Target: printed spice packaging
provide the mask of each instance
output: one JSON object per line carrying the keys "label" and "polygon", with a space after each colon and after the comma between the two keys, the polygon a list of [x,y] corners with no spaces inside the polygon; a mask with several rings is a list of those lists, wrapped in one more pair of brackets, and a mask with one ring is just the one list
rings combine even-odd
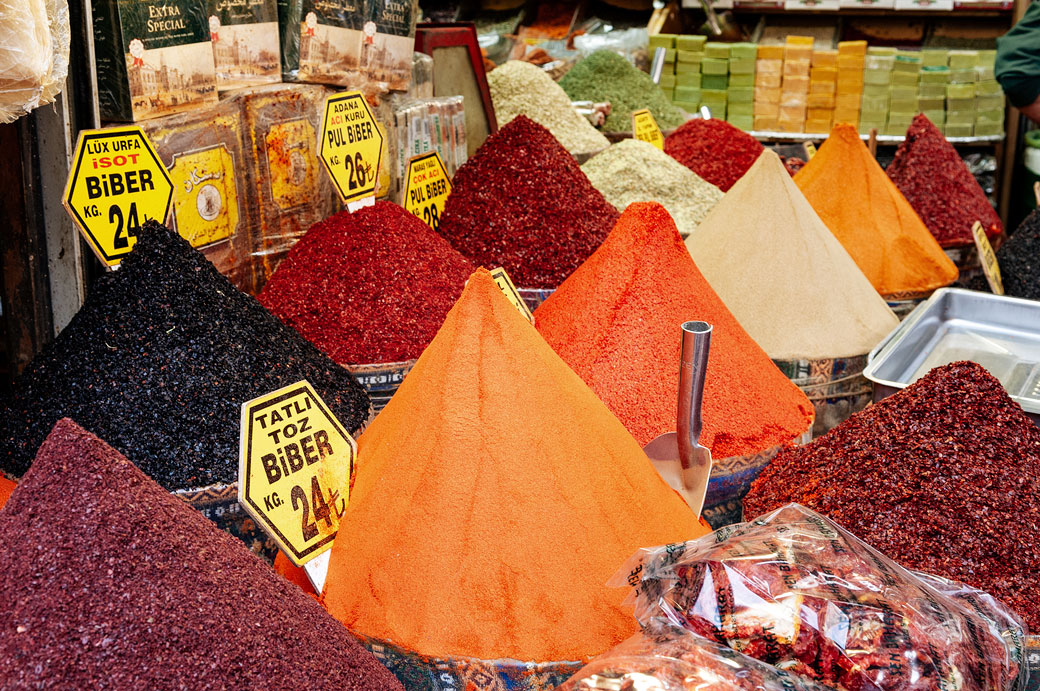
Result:
{"label": "printed spice packaging", "polygon": [[889,175],[942,247],[969,246],[973,244],[971,228],[976,221],[980,221],[990,237],[1000,234],[1003,229],[998,215],[964,161],[938,128],[923,114],[917,114],[887,171]]}
{"label": "printed spice packaging", "polygon": [[359,469],[340,531],[350,537],[334,543],[323,600],[329,612],[362,638],[382,641],[426,655],[528,661],[579,661],[597,655],[635,632],[636,623],[621,603],[624,594],[604,583],[637,547],[699,536],[708,533],[680,497],[664,483],[632,437],[580,378],[556,355],[504,295],[483,268],[473,275],[438,333],[387,406],[359,439]]}
{"label": "printed spice packaging", "polygon": [[703,406],[704,425],[700,443],[711,448],[714,458],[751,455],[780,444],[787,444],[811,427],[814,413],[810,401],[770,360],[733,317],[694,264],[665,209],[656,203],[638,203],[630,205],[602,246],[537,309],[534,322],[549,344],[590,386],[642,445],[664,432],[675,431],[682,323],[693,319],[714,324]]}
{"label": "printed spice packaging", "polygon": [[382,201],[353,213],[341,212],[312,227],[289,253],[258,297],[261,304],[341,364],[396,362],[417,358],[430,342],[475,267],[426,224],[396,204]]}
{"label": "printed spice packaging", "polygon": [[897,318],[803,196],[774,152],[768,150],[730,190],[685,243],[711,285],[745,329],[773,360],[821,359],[852,357],[866,354],[899,323]]}
{"label": "printed spice packaging", "polygon": [[1040,519],[1040,492],[1035,481],[1040,471],[1040,430],[982,365],[962,361],[934,369],[916,383],[857,414],[808,445],[782,451],[756,480],[745,500],[745,516],[756,516],[795,501],[828,517],[905,567],[954,579],[988,591],[1016,610],[1033,630],[1040,625],[1040,547],[1033,537]]}
{"label": "printed spice packaging", "polygon": [[238,478],[241,403],[303,379],[308,380],[346,428],[354,433],[366,424],[372,404],[356,379],[249,297],[239,291],[181,237],[152,221],[139,232],[137,244],[118,269],[101,277],[70,324],[32,360],[15,383],[12,397],[0,407],[0,469],[17,476],[24,473],[40,443],[58,418],[72,417],[134,460],[145,473],[170,490],[230,483]]}
{"label": "printed spice packaging", "polygon": [[741,178],[759,157],[764,148],[756,139],[723,120],[713,118],[689,120],[665,139],[664,151],[702,178],[726,192]]}
{"label": "printed spice packaging", "polygon": [[0,677],[9,688],[40,688],[57,684],[69,688],[128,688],[403,689],[394,677],[315,602],[276,575],[241,545],[180,499],[167,493],[113,448],[65,418],[59,421],[40,449],[31,469],[0,514],[0,614],[8,629],[0,639]]}
{"label": "printed spice packaging", "polygon": [[456,174],[438,230],[455,248],[478,265],[489,268],[504,267],[518,288],[555,288],[597,248],[617,219],[618,213],[589,182],[575,160],[545,128],[521,114],[489,137]]}
{"label": "printed spice packaging", "polygon": [[795,176],[794,180],[827,227],[832,231],[881,295],[890,298],[918,297],[956,281],[958,271],[897,187],[885,174],[851,125],[842,123],[836,125],[817,153]]}

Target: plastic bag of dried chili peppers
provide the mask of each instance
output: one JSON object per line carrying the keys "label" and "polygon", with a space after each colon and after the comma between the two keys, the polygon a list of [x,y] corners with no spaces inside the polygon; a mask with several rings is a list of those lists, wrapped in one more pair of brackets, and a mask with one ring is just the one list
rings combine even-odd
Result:
{"label": "plastic bag of dried chili peppers", "polygon": [[1028,674],[1022,662],[1024,624],[994,598],[963,585],[907,571],[826,518],[794,503],[750,522],[728,526],[698,540],[639,551],[614,578],[614,585],[630,585],[637,618],[645,627],[664,623],[678,626],[784,670],[843,691],[975,691],[1010,690]]}
{"label": "plastic bag of dried chili peppers", "polygon": [[737,652],[728,647],[681,629],[669,626],[656,626],[635,635],[591,661],[560,687],[558,691],[617,691],[621,689],[640,691],[826,691],[826,687],[788,673]]}

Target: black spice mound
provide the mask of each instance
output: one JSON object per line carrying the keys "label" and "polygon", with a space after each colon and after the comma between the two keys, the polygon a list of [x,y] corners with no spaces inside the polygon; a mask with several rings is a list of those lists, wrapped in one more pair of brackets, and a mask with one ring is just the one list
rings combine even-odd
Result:
{"label": "black spice mound", "polygon": [[40,444],[58,419],[68,416],[108,442],[169,491],[237,480],[241,403],[305,378],[352,433],[364,426],[370,414],[369,396],[351,375],[267,311],[255,299],[240,292],[201,255],[176,234],[153,221],[140,232],[137,244],[118,270],[102,277],[70,324],[27,367],[15,383],[12,396],[0,409],[0,468],[15,475],[23,475]]}
{"label": "black spice mound", "polygon": [[755,517],[795,501],[830,518],[905,567],[958,580],[989,592],[1017,611],[1035,631],[1040,625],[1040,545],[1035,538],[1040,522],[1040,430],[1008,395],[997,380],[978,364],[963,361],[936,368],[913,385],[855,415],[812,443],[782,451],[756,480],[744,502],[745,517]]}
{"label": "black spice mound", "polygon": [[[1009,296],[1040,300],[1040,209],[1033,211],[1018,227],[1011,237],[995,252],[1005,292]],[[988,284],[983,274],[972,278],[968,286],[974,290],[989,291]]]}
{"label": "black spice mound", "polygon": [[402,689],[392,674],[367,652],[319,604],[279,576],[187,504],[164,491],[107,444],[66,419],[59,422],[40,449],[35,461],[0,516],[0,615],[5,630],[0,637],[0,685],[4,688],[64,688],[169,689],[173,688],[334,689]]}

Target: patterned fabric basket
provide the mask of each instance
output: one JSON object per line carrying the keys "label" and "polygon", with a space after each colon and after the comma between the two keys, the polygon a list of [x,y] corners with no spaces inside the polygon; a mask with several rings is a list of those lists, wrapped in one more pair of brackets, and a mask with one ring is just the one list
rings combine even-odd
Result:
{"label": "patterned fabric basket", "polygon": [[816,415],[812,433],[813,438],[820,436],[867,406],[871,400],[873,387],[862,373],[867,364],[867,354],[852,357],[812,360],[772,360],[777,367],[803,391],[813,404]]}
{"label": "patterned fabric basket", "polygon": [[408,691],[462,691],[472,689],[491,691],[550,691],[563,683],[584,665],[580,662],[522,662],[510,659],[486,660],[465,657],[443,658],[424,655],[397,647],[386,642],[354,634],[357,639],[385,666],[393,673]]}
{"label": "patterned fabric basket", "polygon": [[367,391],[372,402],[374,413],[378,414],[386,405],[399,387],[405,376],[415,364],[416,360],[412,359],[402,362],[366,364],[362,365],[341,365],[346,369],[351,372]]}
{"label": "patterned fabric basket", "polygon": [[[755,479],[785,445],[781,444],[769,448],[752,455],[713,459],[713,465],[701,516],[716,530],[720,528],[743,520],[743,500]],[[807,431],[793,440],[793,444],[802,444],[811,440],[811,432]]]}
{"label": "patterned fabric basket", "polygon": [[1040,691],[1040,636],[1028,635],[1024,637],[1025,647],[1025,663],[1029,671],[1029,678],[1019,691]]}
{"label": "patterned fabric basket", "polygon": [[241,540],[255,554],[269,563],[273,563],[278,548],[276,543],[253,519],[237,501],[238,489],[237,483],[222,485],[214,485],[207,487],[173,491],[172,494],[182,499],[216,524],[218,528]]}

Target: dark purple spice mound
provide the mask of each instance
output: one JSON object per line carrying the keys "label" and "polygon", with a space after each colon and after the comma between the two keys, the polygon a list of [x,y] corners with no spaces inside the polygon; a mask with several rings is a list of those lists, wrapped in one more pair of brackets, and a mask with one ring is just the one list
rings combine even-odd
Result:
{"label": "dark purple spice mound", "polygon": [[355,432],[367,422],[371,405],[366,392],[349,373],[268,312],[253,298],[239,291],[200,254],[175,233],[154,222],[142,229],[135,247],[118,270],[102,277],[70,324],[28,366],[15,383],[12,397],[0,409],[0,468],[17,476],[25,472],[39,446],[58,418],[71,417],[133,460],[146,473],[169,490],[233,482],[238,474],[240,407],[243,402],[306,378],[349,430]]}
{"label": "dark purple spice mound", "polygon": [[588,180],[576,161],[548,130],[521,114],[484,142],[476,153],[457,172],[437,231],[457,250],[477,265],[490,269],[504,267],[517,287],[554,289],[598,248],[619,218],[619,213]]}
{"label": "dark purple spice mound", "polygon": [[282,578],[184,502],[170,495],[108,445],[65,418],[57,424],[0,516],[0,613],[5,632],[0,637],[0,683],[3,688],[78,688],[159,689],[182,688],[344,689],[402,689],[392,674],[367,652],[319,604]]}
{"label": "dark purple spice mound", "polygon": [[1040,520],[1040,431],[991,374],[976,363],[962,361],[934,369],[918,382],[859,413],[810,444],[783,450],[756,480],[744,502],[745,517],[755,517],[795,501],[829,517],[905,567],[958,580],[994,594],[1019,613],[1034,631],[1040,624],[1040,544],[1034,539]]}

